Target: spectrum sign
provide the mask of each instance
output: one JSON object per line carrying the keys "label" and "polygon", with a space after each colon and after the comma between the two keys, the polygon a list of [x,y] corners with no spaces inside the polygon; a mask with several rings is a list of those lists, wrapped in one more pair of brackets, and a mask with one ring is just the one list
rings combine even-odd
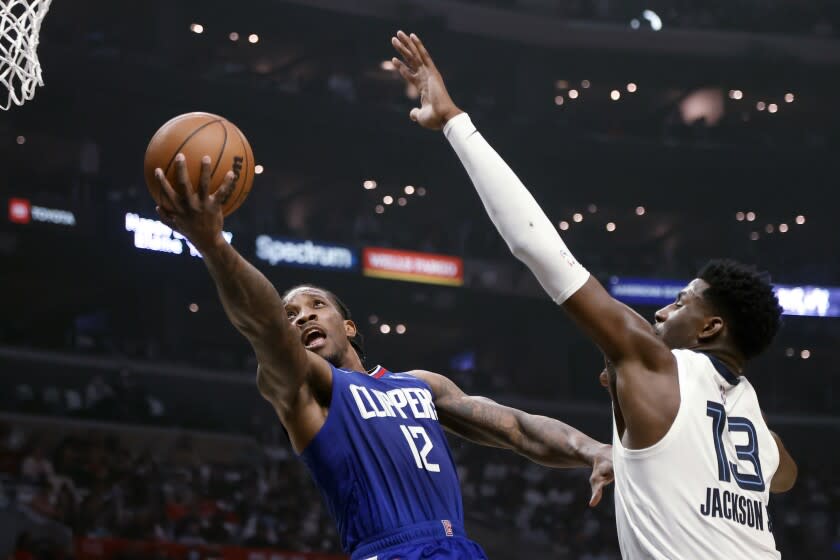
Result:
{"label": "spectrum sign", "polygon": [[256,240],[256,255],[258,259],[265,261],[272,265],[284,265],[311,268],[337,270],[355,270],[358,266],[358,260],[355,250],[345,246],[318,243],[310,240],[298,240],[259,235]]}
{"label": "spectrum sign", "polygon": [[[134,234],[134,246],[139,249],[175,254],[180,254],[184,252],[185,244],[191,256],[201,257],[200,253],[184,236],[168,227],[160,221],[141,217],[134,213],[125,213],[125,230]],[[230,232],[223,232],[223,237],[230,244],[234,235]]]}
{"label": "spectrum sign", "polygon": [[[799,316],[840,317],[840,287],[775,285],[774,289],[784,314]],[[612,277],[610,281],[609,289],[612,296],[628,304],[663,306],[674,301],[677,295],[689,282],[666,280]]]}
{"label": "spectrum sign", "polygon": [[382,248],[374,248],[368,247],[363,250],[363,274],[366,276],[427,283],[459,286],[463,284],[463,262],[461,258],[451,256]]}

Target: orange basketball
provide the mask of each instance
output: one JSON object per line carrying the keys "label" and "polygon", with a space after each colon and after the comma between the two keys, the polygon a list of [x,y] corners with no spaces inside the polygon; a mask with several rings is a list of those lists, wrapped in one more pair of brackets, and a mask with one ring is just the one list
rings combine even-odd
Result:
{"label": "orange basketball", "polygon": [[191,112],[174,117],[159,128],[152,138],[146,150],[144,162],[145,181],[156,203],[160,203],[160,187],[154,175],[155,168],[161,168],[172,186],[176,188],[174,159],[178,153],[184,153],[191,183],[194,189],[198,188],[200,173],[201,157],[210,155],[212,172],[209,192],[213,193],[220,187],[226,173],[232,170],[235,175],[235,188],[223,207],[223,212],[226,217],[243,203],[252,187],[255,173],[255,164],[251,146],[243,134],[234,124],[217,115],[201,112]]}

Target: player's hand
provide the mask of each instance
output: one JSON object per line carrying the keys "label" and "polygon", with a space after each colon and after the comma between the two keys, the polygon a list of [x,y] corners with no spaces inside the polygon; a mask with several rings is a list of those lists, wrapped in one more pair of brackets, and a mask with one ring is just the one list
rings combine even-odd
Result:
{"label": "player's hand", "polygon": [[410,118],[424,127],[435,130],[440,130],[448,120],[462,112],[454,103],[447,92],[443,79],[423,44],[415,34],[407,35],[403,31],[398,31],[396,36],[391,39],[392,44],[403,59],[392,57],[392,62],[406,82],[416,87],[420,94],[420,107],[411,109]]}
{"label": "player's hand", "polygon": [[176,176],[175,189],[171,186],[160,168],[155,169],[155,176],[161,187],[161,199],[156,209],[164,224],[184,235],[201,253],[223,239],[222,234],[224,216],[222,210],[222,206],[232,192],[235,184],[233,172],[229,170],[217,191],[212,194],[208,193],[211,176],[211,160],[209,156],[204,156],[201,162],[200,179],[197,191],[192,188],[186,166],[184,154],[178,154],[175,159]]}
{"label": "player's hand", "polygon": [[612,457],[612,445],[603,445],[596,453],[594,459],[592,472],[590,478],[590,482],[592,493],[589,503],[589,507],[596,507],[601,500],[603,493],[603,489],[614,480],[614,475]]}

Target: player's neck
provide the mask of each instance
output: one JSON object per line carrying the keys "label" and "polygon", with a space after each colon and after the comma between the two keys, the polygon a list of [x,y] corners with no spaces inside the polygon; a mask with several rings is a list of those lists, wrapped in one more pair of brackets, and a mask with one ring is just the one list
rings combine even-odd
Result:
{"label": "player's neck", "polygon": [[343,356],[339,367],[342,369],[354,371],[364,372],[365,368],[361,360],[355,350],[351,347],[350,351]]}
{"label": "player's neck", "polygon": [[729,368],[735,375],[741,375],[746,364],[746,361],[740,352],[726,346],[711,344],[706,346],[701,346],[696,349],[702,352],[712,355]]}

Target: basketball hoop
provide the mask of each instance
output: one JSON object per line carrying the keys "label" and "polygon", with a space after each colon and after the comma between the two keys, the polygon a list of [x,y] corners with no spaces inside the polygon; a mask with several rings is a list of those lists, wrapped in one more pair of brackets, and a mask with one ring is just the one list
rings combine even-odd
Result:
{"label": "basketball hoop", "polygon": [[42,22],[52,0],[0,0],[0,84],[8,90],[8,96],[0,89],[0,109],[8,110],[13,103],[19,106],[34,97],[35,87],[43,85],[41,70],[36,51],[39,43],[39,33]]}

